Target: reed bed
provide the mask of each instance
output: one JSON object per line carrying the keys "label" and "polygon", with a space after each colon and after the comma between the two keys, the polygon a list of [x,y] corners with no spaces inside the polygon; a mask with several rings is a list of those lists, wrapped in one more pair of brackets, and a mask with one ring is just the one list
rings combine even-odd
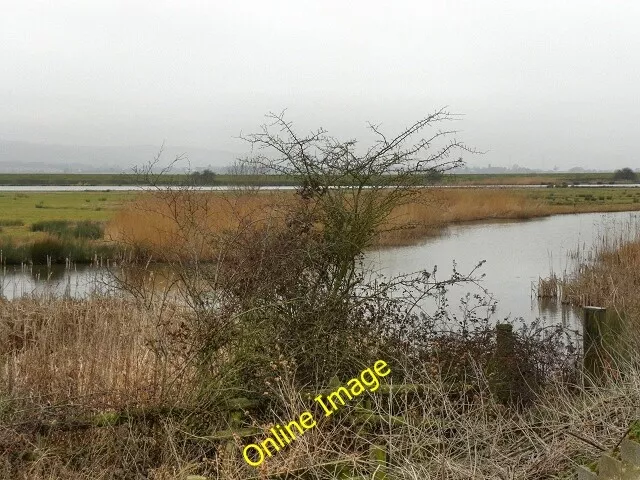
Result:
{"label": "reed bed", "polygon": [[544,279],[539,277],[537,288],[537,298],[559,298],[561,295],[560,280],[555,273],[549,277]]}
{"label": "reed bed", "polygon": [[594,252],[594,260],[588,263],[583,263],[577,271],[563,280],[563,288],[566,292],[566,297],[569,302],[578,305],[593,305],[618,309],[622,311],[633,313],[637,317],[640,313],[640,298],[637,293],[640,282],[640,240],[615,246],[606,246]]}
{"label": "reed bed", "polygon": [[[106,237],[128,244],[154,246],[160,249],[182,245],[187,249],[195,250],[202,254],[206,251],[206,239],[217,233],[235,230],[253,222],[266,222],[283,221],[284,215],[295,202],[300,201],[292,191],[256,191],[239,190],[231,192],[184,192],[172,193],[175,197],[170,199],[166,196],[143,196],[128,204],[114,215],[106,230]],[[506,189],[434,188],[422,190],[408,202],[396,208],[379,231],[376,246],[383,247],[413,244],[427,237],[438,235],[442,228],[453,223],[505,219],[525,219],[550,215],[592,211],[613,211],[634,209],[630,205],[590,204],[566,205],[552,204],[524,189]],[[176,212],[187,213],[197,220],[191,225],[179,224],[174,220]]]}
{"label": "reed bed", "polygon": [[56,405],[74,403],[79,399],[86,408],[124,408],[131,405],[156,403],[178,398],[177,394],[189,380],[189,372],[176,356],[169,362],[162,348],[167,339],[163,335],[168,327],[164,319],[176,309],[165,311],[161,318],[122,298],[98,298],[85,300],[26,298],[11,301],[0,301],[0,351],[2,392],[9,397],[28,399],[37,403]]}
{"label": "reed bed", "polygon": [[246,226],[262,223],[281,222],[289,205],[298,200],[289,192],[268,191],[262,192],[253,191],[211,192],[185,191],[183,192],[160,192],[153,195],[142,196],[137,200],[128,204],[116,214],[106,228],[105,237],[124,245],[143,248],[153,251],[173,251],[180,250],[194,257],[211,260],[212,246],[222,234],[239,230]]}
{"label": "reed bed", "polygon": [[620,224],[607,226],[594,243],[592,248],[586,249],[580,245],[568,253],[569,268],[560,279],[553,272],[548,278],[539,280],[538,291],[543,297],[558,298],[564,303],[580,306],[590,305],[610,308],[631,313],[631,317],[640,318],[640,298],[637,294],[637,285],[640,285],[640,224],[637,218],[631,217]]}

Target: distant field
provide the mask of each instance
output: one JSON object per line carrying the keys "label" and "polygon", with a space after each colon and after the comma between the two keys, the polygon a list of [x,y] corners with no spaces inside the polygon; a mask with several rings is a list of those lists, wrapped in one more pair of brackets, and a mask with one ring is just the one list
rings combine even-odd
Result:
{"label": "distant field", "polygon": [[608,173],[553,173],[531,174],[468,174],[444,175],[438,183],[446,185],[541,185],[551,184],[560,185],[613,183],[613,173]]}
{"label": "distant field", "polygon": [[[131,186],[148,184],[143,177],[132,174],[0,174],[0,185],[9,186],[38,186],[42,185],[51,186]],[[212,180],[204,181],[200,178],[196,180],[192,176],[184,174],[168,174],[157,178],[156,182],[161,185],[176,185],[193,184],[214,186],[233,185],[293,185],[297,184],[296,179],[279,175],[215,175]]]}
{"label": "distant field", "polygon": [[5,238],[9,237],[19,242],[36,239],[46,235],[42,232],[34,232],[30,230],[32,224],[39,221],[54,220],[68,220],[74,222],[88,220],[106,222],[128,201],[134,198],[138,194],[134,192],[0,192],[0,237]]}
{"label": "distant field", "polygon": [[534,199],[543,200],[545,204],[560,206],[573,206],[580,209],[590,205],[595,206],[601,206],[614,205],[627,206],[640,209],[640,188],[632,188],[616,187],[612,188],[602,187],[587,187],[583,188],[558,188],[536,189],[529,192],[529,196]]}
{"label": "distant field", "polygon": [[[474,174],[444,175],[436,180],[432,179],[424,182],[446,185],[535,185],[553,184],[560,185],[565,184],[569,185],[581,183],[611,183],[613,179],[613,173],[548,173],[542,174]],[[47,185],[78,186],[117,186],[140,185],[145,183],[142,177],[131,174],[0,174],[0,185],[25,186]],[[281,175],[234,175],[218,174],[205,181],[185,174],[173,174],[160,177],[157,181],[161,184],[192,184],[196,182],[201,185],[219,186],[252,185],[261,185],[280,186],[295,185],[299,182],[294,178]]]}

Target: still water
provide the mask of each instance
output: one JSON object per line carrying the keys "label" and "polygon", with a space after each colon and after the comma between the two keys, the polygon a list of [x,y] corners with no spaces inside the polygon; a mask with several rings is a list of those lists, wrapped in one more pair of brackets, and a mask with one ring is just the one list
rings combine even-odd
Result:
{"label": "still water", "polygon": [[[551,301],[539,301],[533,291],[540,277],[547,277],[552,271],[559,275],[573,270],[576,260],[569,257],[572,252],[580,251],[583,259],[595,244],[607,239],[631,239],[640,231],[640,212],[634,212],[560,215],[523,221],[483,222],[448,226],[440,236],[428,239],[417,245],[381,250],[367,254],[367,263],[380,274],[391,275],[426,270],[431,271],[437,264],[439,280],[444,280],[451,273],[454,260],[460,273],[468,273],[479,261],[486,260],[480,272],[486,274],[480,284],[497,300],[497,309],[493,318],[497,320],[508,317],[514,319],[521,318],[527,323],[538,317],[548,324],[560,324],[577,329],[580,323],[579,310]],[[6,267],[0,274],[0,293],[8,299],[35,294],[50,294],[80,297],[96,293],[109,293],[110,287],[104,281],[105,269],[86,266],[67,269],[63,267],[49,269],[45,266],[27,267]],[[450,304],[455,308],[458,300],[469,291],[478,292],[477,288],[464,286],[452,288],[449,296]]]}
{"label": "still water", "polygon": [[[509,221],[456,225],[446,228],[441,236],[427,240],[418,245],[379,251],[369,254],[372,264],[382,273],[387,275],[433,269],[434,265],[438,265],[438,279],[443,280],[452,273],[452,261],[456,262],[458,271],[463,274],[469,272],[481,259],[486,261],[480,271],[486,275],[480,284],[491,293],[497,302],[497,308],[494,319],[498,320],[508,317],[512,319],[522,318],[526,324],[539,317],[545,324],[562,324],[571,328],[580,328],[580,310],[555,301],[539,300],[533,290],[537,285],[538,279],[547,277],[553,272],[560,276],[567,272],[571,273],[577,264],[576,252],[582,260],[588,260],[588,255],[594,245],[603,241],[629,240],[635,237],[640,230],[640,213],[634,212],[559,215],[522,221]],[[449,296],[450,304],[454,307],[458,304],[457,300],[470,290],[474,293],[479,290],[467,286],[453,288]]]}

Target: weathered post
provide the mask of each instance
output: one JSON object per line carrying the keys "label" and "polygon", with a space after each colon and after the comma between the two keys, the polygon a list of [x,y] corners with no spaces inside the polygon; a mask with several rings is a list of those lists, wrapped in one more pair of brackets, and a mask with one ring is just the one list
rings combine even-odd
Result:
{"label": "weathered post", "polygon": [[369,453],[370,459],[375,466],[375,470],[372,479],[377,480],[387,480],[387,470],[388,454],[385,446],[377,444],[371,444],[370,446]]}
{"label": "weathered post", "polygon": [[496,345],[494,369],[494,373],[496,378],[495,384],[495,394],[500,403],[505,404],[511,403],[516,396],[515,386],[516,376],[515,353],[514,355],[515,340],[513,332],[513,326],[510,324],[496,324]]}
{"label": "weathered post", "polygon": [[583,338],[583,363],[585,375],[592,381],[601,378],[604,371],[606,352],[604,339],[607,329],[607,316],[605,308],[590,306],[584,306],[584,313]]}

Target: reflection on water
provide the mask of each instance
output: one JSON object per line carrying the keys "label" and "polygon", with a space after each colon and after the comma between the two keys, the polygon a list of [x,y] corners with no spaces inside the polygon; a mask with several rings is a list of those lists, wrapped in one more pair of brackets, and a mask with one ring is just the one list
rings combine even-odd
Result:
{"label": "reflection on water", "polygon": [[[572,272],[577,262],[584,259],[593,246],[605,240],[627,240],[636,237],[640,224],[640,215],[636,212],[617,212],[563,215],[527,220],[453,225],[447,228],[442,236],[429,239],[419,245],[395,248],[372,252],[368,256],[370,263],[382,273],[388,275],[417,271],[422,269],[431,270],[438,265],[439,279],[444,280],[451,273],[453,260],[457,263],[457,270],[462,273],[469,272],[480,260],[487,260],[482,269],[486,275],[481,284],[489,291],[498,302],[495,318],[521,318],[528,323],[539,317],[546,325],[561,324],[576,330],[580,328],[580,310],[549,299],[539,299],[531,292],[540,277],[545,278],[553,272],[561,276],[566,272]],[[457,299],[463,297],[470,287],[451,288],[450,303],[454,307]]]}
{"label": "reflection on water", "polygon": [[48,267],[44,265],[24,265],[22,266],[4,266],[0,272],[0,296],[11,299],[27,296],[63,296],[79,298],[97,294],[103,295],[113,293],[113,287],[106,280],[107,271],[103,268],[88,265],[74,266],[70,269],[60,265]]}
{"label": "reflection on water", "polygon": [[[457,270],[462,273],[469,272],[480,260],[487,260],[481,271],[486,275],[481,284],[499,302],[494,318],[521,318],[528,323],[539,317],[545,325],[560,324],[576,330],[580,328],[580,309],[561,304],[553,299],[539,299],[531,292],[540,277],[547,277],[552,271],[561,276],[566,272],[571,272],[577,262],[585,259],[592,247],[606,239],[632,239],[638,234],[640,222],[640,213],[631,212],[562,215],[519,221],[506,221],[448,226],[442,236],[431,238],[418,245],[381,250],[367,254],[367,262],[382,274],[392,275],[432,269],[438,265],[438,278],[443,280],[450,274],[453,261],[457,262]],[[28,267],[5,267],[0,273],[0,294],[9,299],[27,295],[63,295],[79,297],[95,294],[109,294],[115,290],[114,282],[109,282],[107,269],[90,266],[78,266],[68,269],[61,267],[32,266]],[[450,306],[455,308],[457,299],[464,297],[469,290],[468,285],[450,289]],[[161,269],[149,272],[156,283],[164,276]]]}

